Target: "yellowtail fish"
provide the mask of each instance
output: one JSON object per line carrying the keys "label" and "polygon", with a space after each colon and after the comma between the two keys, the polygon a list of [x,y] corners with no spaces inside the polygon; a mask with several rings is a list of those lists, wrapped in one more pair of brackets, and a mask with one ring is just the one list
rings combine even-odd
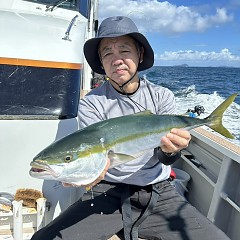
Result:
{"label": "yellowtail fish", "polygon": [[56,180],[68,183],[80,185],[86,185],[94,181],[101,173],[105,167],[109,158],[111,162],[111,167],[130,161],[135,159],[145,152],[153,149],[159,145],[160,139],[163,136],[173,128],[181,128],[189,130],[203,125],[207,126],[226,137],[233,138],[232,134],[222,125],[222,118],[225,111],[234,100],[237,94],[233,94],[214,110],[209,116],[204,119],[195,118],[179,115],[155,115],[148,111],[130,115],[123,116],[106,120],[96,123],[69,135],[53,143],[43,150],[35,157],[31,163],[30,175],[35,178]]}

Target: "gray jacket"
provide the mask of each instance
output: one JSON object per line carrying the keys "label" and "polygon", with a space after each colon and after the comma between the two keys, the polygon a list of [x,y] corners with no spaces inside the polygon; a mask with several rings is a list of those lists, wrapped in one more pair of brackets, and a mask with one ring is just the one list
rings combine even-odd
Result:
{"label": "gray jacket", "polygon": [[[168,89],[154,84],[145,79],[141,79],[139,89],[134,94],[130,95],[131,100],[125,95],[121,94],[114,89],[111,84],[107,81],[101,86],[92,90],[80,100],[78,116],[79,124],[80,129],[97,122],[108,119],[124,115],[127,115],[146,110],[150,110],[153,114],[171,114],[175,113],[175,99],[173,93]],[[119,182],[143,186],[159,182],[168,178],[170,174],[170,166],[166,166],[159,162],[155,149],[149,151],[140,157],[130,162],[119,165],[116,167],[109,169],[104,179],[111,182]]]}

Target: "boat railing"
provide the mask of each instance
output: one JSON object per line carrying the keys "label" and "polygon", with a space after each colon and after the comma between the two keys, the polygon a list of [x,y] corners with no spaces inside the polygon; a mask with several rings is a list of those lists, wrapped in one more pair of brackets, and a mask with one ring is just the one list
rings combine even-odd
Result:
{"label": "boat railing", "polygon": [[239,196],[240,190],[240,146],[239,146],[201,127],[191,131],[192,139],[190,144],[182,156],[182,161],[178,161],[174,167],[180,168],[188,173],[191,177],[187,187],[188,189],[186,196],[189,202],[193,205],[212,221],[217,226],[221,229],[233,240],[237,240],[240,234],[239,226],[232,224],[240,221],[240,200]]}
{"label": "boat railing", "polygon": [[71,41],[70,37],[69,39],[70,32],[72,28],[72,27],[74,24],[78,16],[77,14],[75,17],[74,16],[70,23],[68,27],[66,33],[65,31],[65,36],[61,39]]}

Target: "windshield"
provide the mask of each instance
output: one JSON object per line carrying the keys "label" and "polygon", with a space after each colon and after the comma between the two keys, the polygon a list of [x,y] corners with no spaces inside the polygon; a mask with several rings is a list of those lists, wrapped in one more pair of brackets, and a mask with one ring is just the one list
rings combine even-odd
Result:
{"label": "windshield", "polygon": [[89,0],[64,0],[66,1],[60,0],[24,0],[26,1],[35,3],[44,4],[47,6],[45,7],[52,10],[50,11],[54,11],[57,8],[62,8],[71,10],[75,10],[79,12],[85,17],[87,18],[88,16]]}

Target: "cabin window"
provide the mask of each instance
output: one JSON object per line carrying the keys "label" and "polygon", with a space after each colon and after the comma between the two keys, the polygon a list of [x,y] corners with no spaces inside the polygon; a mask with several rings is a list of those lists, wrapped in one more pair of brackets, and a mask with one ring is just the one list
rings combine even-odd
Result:
{"label": "cabin window", "polygon": [[78,106],[80,93],[80,77],[81,71],[78,69],[63,69],[38,67],[24,66],[15,66],[2,64],[0,67],[0,119],[47,119],[67,119],[77,117]]}
{"label": "cabin window", "polygon": [[80,0],[79,7],[79,11],[83,16],[87,18],[89,17],[90,5],[90,1],[88,0]]}
{"label": "cabin window", "polygon": [[88,0],[68,0],[64,1],[58,0],[24,0],[26,1],[36,3],[50,5],[52,5],[56,4],[59,8],[63,8],[66,9],[79,11],[84,17],[88,18],[89,9],[90,5],[90,1]]}

